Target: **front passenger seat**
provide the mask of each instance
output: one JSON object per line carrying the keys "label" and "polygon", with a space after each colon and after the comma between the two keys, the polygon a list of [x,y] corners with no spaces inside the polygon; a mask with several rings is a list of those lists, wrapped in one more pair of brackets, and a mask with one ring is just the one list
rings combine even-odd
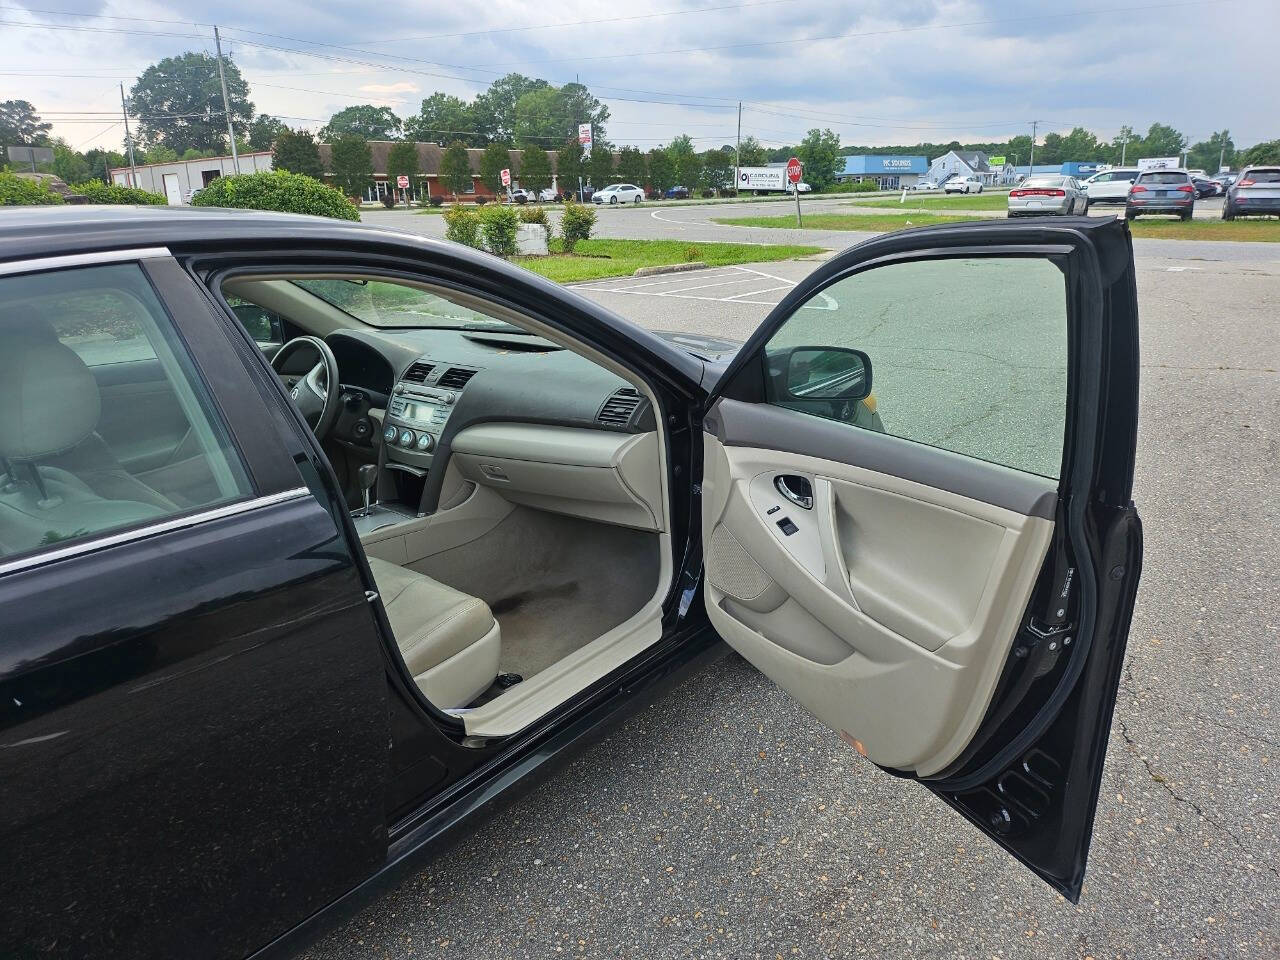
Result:
{"label": "front passenger seat", "polygon": [[486,603],[416,572],[371,556],[368,562],[401,653],[411,674],[429,701],[442,710],[465,706],[490,687],[497,673],[500,650],[500,627]]}

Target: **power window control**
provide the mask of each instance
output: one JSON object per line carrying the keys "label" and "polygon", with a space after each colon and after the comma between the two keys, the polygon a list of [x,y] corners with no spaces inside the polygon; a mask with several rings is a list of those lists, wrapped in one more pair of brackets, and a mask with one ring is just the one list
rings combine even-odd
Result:
{"label": "power window control", "polygon": [[766,511],[766,515],[771,515],[778,512],[781,508],[780,505],[775,505],[771,507]]}
{"label": "power window control", "polygon": [[777,521],[777,525],[785,536],[790,536],[794,534],[798,531],[797,525],[788,517],[784,517]]}

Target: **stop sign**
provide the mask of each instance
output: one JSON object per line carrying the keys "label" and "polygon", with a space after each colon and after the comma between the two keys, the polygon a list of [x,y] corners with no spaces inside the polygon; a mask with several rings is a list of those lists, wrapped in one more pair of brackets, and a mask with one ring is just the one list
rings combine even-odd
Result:
{"label": "stop sign", "polygon": [[509,168],[505,168],[500,171],[501,182],[504,187],[509,187],[511,183],[511,173]]}
{"label": "stop sign", "polygon": [[802,166],[800,160],[796,157],[791,157],[787,164],[786,170],[788,181],[793,184],[798,184],[802,176]]}
{"label": "stop sign", "polygon": [[406,189],[409,185],[409,177],[405,175],[401,175],[397,177],[397,187],[400,189]]}

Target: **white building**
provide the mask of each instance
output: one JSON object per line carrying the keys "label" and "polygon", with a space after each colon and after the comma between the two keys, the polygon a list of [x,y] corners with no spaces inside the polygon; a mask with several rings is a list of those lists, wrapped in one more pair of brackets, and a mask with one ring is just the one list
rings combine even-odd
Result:
{"label": "white building", "polygon": [[[119,185],[136,187],[165,196],[170,205],[188,204],[193,191],[204,187],[220,176],[234,174],[236,169],[231,155],[199,159],[181,160],[167,163],[141,164],[136,167],[137,183],[133,182],[131,167],[113,168],[110,172],[112,183]],[[271,151],[243,153],[239,154],[239,173],[267,172],[273,168]]]}
{"label": "white building", "polygon": [[991,169],[986,155],[980,151],[957,151],[953,150],[932,161],[929,168],[928,179],[934,183],[939,185],[952,176],[958,174],[965,177],[972,175],[978,175],[986,185],[995,185],[1000,175],[1000,171]]}

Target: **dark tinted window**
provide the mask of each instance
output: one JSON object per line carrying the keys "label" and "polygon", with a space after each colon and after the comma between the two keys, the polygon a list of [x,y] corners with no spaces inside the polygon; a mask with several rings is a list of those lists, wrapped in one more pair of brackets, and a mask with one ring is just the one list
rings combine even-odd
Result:
{"label": "dark tinted window", "polygon": [[1272,168],[1270,169],[1261,169],[1249,171],[1246,178],[1258,183],[1280,183],[1280,168]]}
{"label": "dark tinted window", "polygon": [[1189,183],[1189,178],[1186,173],[1169,171],[1155,171],[1142,174],[1138,181],[1144,184],[1170,184],[1175,185]]}

